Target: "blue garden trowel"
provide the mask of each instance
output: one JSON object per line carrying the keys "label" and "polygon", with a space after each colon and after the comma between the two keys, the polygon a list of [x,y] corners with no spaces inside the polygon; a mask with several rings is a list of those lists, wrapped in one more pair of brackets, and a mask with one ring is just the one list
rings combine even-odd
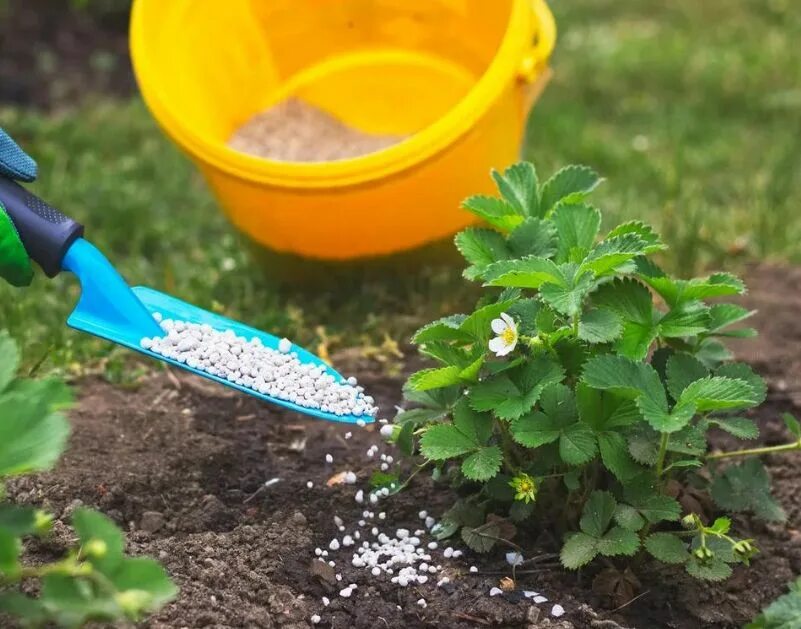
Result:
{"label": "blue garden trowel", "polygon": [[[63,270],[73,272],[80,281],[82,293],[77,305],[67,321],[68,325],[76,329],[105,339],[283,407],[322,419],[346,423],[373,422],[371,416],[337,415],[305,407],[263,394],[141,348],[140,342],[143,337],[160,337],[166,334],[153,318],[153,313],[160,313],[164,318],[207,324],[218,331],[230,330],[247,339],[258,338],[265,347],[278,350],[279,338],[202,309],[147,287],[130,287],[100,251],[83,238],[84,227],[49,205],[15,182],[0,176],[0,201],[11,218],[30,257],[39,264],[48,277],[54,277]],[[292,346],[301,362],[313,364],[322,368],[338,382],[343,382],[344,378],[315,355],[297,346]]]}

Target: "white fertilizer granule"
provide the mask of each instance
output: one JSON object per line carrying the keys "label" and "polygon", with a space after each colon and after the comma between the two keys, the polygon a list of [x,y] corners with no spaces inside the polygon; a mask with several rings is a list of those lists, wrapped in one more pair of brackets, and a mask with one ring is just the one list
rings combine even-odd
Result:
{"label": "white fertilizer granule", "polygon": [[143,338],[140,343],[143,348],[165,357],[263,394],[308,408],[340,416],[351,415],[358,417],[376,415],[378,410],[369,396],[365,396],[361,387],[338,381],[321,366],[302,362],[287,339],[282,340],[278,351],[264,346],[257,337],[250,340],[235,334],[232,330],[219,331],[208,325],[167,319],[154,315],[155,319],[166,333],[163,337]]}

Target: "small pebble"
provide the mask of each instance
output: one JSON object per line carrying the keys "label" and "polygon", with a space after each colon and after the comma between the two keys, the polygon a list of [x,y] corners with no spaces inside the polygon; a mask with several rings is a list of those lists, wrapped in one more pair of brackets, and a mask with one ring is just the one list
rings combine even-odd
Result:
{"label": "small pebble", "polygon": [[425,599],[424,598],[420,598],[417,602],[417,603],[421,608],[425,608],[427,607],[427,603]]}
{"label": "small pebble", "polygon": [[311,481],[307,481],[306,486],[308,489],[312,489],[314,485],[315,484]]}
{"label": "small pebble", "polygon": [[564,608],[560,605],[559,604],[555,604],[552,609],[551,611],[551,615],[555,617],[561,617],[565,612]]}
{"label": "small pebble", "polygon": [[489,593],[490,597],[501,595],[504,591],[497,587],[492,587]]}
{"label": "small pebble", "polygon": [[326,463],[330,464],[333,463],[333,456],[330,454],[326,454],[325,459]]}
{"label": "small pebble", "polygon": [[475,566],[470,566],[469,571],[471,573],[476,573],[478,572],[478,568]]}
{"label": "small pebble", "polygon": [[312,624],[318,624],[321,622],[321,618],[320,615],[316,614],[315,614],[313,615],[312,615],[310,621],[311,619]]}

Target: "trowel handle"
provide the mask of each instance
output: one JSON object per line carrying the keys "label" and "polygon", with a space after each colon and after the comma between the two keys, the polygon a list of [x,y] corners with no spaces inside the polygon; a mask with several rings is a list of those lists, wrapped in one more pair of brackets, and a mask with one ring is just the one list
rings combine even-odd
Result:
{"label": "trowel handle", "polygon": [[51,206],[15,182],[0,176],[0,202],[10,217],[30,258],[39,264],[48,277],[55,277],[61,270],[61,263],[68,250],[75,240],[83,235],[83,226]]}

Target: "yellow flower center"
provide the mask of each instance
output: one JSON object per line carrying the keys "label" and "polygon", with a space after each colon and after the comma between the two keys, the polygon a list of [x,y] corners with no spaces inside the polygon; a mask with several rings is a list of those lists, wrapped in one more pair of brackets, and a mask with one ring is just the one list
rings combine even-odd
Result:
{"label": "yellow flower center", "polygon": [[534,484],[530,481],[526,479],[527,480],[521,480],[519,486],[521,493],[527,493],[531,492],[534,488]]}
{"label": "yellow flower center", "polygon": [[517,335],[515,331],[511,327],[507,327],[500,335],[503,340],[505,344],[510,345],[516,341]]}

